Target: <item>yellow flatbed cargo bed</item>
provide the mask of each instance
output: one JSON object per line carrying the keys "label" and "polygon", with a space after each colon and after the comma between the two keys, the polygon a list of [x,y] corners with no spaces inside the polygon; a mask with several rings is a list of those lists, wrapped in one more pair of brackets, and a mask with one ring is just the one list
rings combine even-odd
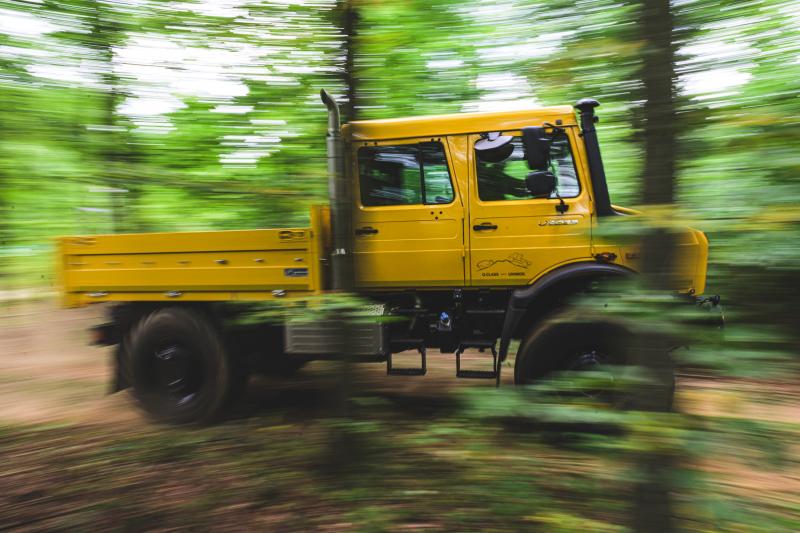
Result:
{"label": "yellow flatbed cargo bed", "polygon": [[199,232],[124,234],[62,237],[58,239],[58,258],[63,304],[70,308],[103,301],[158,301],[173,300],[196,301],[258,300],[314,294],[322,289],[322,270],[320,261],[326,240],[327,208],[315,207],[311,210],[311,227]]}

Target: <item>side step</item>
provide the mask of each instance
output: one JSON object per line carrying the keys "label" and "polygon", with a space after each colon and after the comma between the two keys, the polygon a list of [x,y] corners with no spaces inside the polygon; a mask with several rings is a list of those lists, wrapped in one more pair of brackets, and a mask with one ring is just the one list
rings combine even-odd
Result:
{"label": "side step", "polygon": [[[458,378],[479,379],[495,379],[497,385],[499,385],[500,375],[500,366],[497,353],[495,346],[495,341],[477,340],[467,341],[460,343],[456,351],[456,375]],[[492,356],[492,370],[467,370],[461,369],[461,356],[464,351],[470,348],[478,348],[482,353],[486,348],[490,349]]]}
{"label": "side step", "polygon": [[390,349],[387,359],[387,375],[421,376],[425,375],[427,371],[426,362],[426,348],[423,340],[419,339],[398,339],[391,343],[406,346],[415,346],[421,357],[421,366],[418,368],[393,368],[392,363],[392,354]]}

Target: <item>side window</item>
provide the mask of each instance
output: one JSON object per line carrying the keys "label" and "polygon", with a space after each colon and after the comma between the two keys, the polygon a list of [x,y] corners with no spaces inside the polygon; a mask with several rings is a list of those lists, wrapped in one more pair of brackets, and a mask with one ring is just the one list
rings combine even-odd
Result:
{"label": "side window", "polygon": [[361,147],[358,151],[358,160],[361,201],[364,206],[413,205],[418,204],[447,204],[455,199],[443,144],[439,142],[426,143],[386,146],[371,146]]}
{"label": "side window", "polygon": [[[521,137],[515,136],[511,142],[513,149],[509,155],[500,161],[487,161],[482,159],[480,153],[476,151],[478,191],[479,197],[482,201],[493,201],[527,199],[533,199],[526,186],[525,179],[530,171],[527,165]],[[580,187],[573,159],[569,141],[566,135],[562,135],[555,138],[551,145],[551,169],[557,180],[556,192],[550,197],[575,198],[580,192]]]}

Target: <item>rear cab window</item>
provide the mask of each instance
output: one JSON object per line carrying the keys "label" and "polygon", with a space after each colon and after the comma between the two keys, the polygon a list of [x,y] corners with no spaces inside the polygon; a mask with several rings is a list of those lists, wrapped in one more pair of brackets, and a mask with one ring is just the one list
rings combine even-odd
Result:
{"label": "rear cab window", "polygon": [[364,146],[358,149],[357,157],[358,161],[359,189],[362,206],[369,207],[403,205],[429,205],[448,204],[454,201],[455,195],[444,146],[440,141],[374,146]]}

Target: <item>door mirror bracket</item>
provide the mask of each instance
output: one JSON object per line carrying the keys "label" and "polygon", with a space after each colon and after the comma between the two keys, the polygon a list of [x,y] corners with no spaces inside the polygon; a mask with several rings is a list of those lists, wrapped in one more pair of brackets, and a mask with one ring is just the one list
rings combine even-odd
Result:
{"label": "door mirror bracket", "polygon": [[522,137],[525,155],[529,169],[535,171],[547,171],[550,167],[550,144],[552,141],[552,137],[547,135],[543,127],[526,127],[522,129]]}

